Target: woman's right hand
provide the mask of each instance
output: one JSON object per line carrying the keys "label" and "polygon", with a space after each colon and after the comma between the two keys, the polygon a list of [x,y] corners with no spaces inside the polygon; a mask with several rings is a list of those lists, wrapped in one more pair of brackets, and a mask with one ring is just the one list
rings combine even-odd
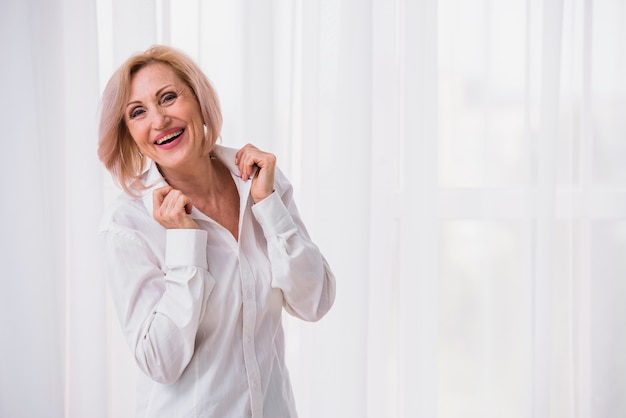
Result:
{"label": "woman's right hand", "polygon": [[156,221],[166,229],[200,229],[199,225],[189,216],[192,208],[192,203],[190,199],[181,192],[170,186],[164,186],[153,191],[153,216]]}

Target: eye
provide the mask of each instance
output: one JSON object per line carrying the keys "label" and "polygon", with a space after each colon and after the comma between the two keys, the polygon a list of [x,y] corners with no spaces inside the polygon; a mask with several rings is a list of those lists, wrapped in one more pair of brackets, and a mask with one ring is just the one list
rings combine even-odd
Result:
{"label": "eye", "polygon": [[132,119],[134,119],[142,115],[145,111],[144,109],[140,107],[135,107],[137,108],[133,108],[129,114],[129,118]]}
{"label": "eye", "polygon": [[163,95],[161,101],[162,104],[166,104],[171,102],[177,98],[177,97],[176,93],[172,92],[168,92]]}

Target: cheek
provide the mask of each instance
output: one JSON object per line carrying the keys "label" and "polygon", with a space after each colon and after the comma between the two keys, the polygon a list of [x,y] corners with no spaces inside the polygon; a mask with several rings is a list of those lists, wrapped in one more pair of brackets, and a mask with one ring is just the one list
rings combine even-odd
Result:
{"label": "cheek", "polygon": [[128,132],[134,141],[139,145],[146,144],[149,140],[149,131],[143,127],[141,123],[132,123],[127,125]]}

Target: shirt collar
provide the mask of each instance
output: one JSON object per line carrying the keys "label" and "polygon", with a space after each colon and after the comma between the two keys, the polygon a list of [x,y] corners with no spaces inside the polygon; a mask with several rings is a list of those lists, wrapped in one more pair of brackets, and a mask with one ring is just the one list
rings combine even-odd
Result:
{"label": "shirt collar", "polygon": [[[211,153],[225,165],[236,180],[235,182],[242,201],[247,198],[250,188],[251,180],[245,181],[239,178],[239,169],[235,162],[235,156],[238,150],[233,148],[225,147],[216,143]],[[148,187],[142,192],[142,199],[148,212],[152,214],[153,208],[153,191],[158,188],[166,186],[167,183],[161,174],[155,162],[149,159],[148,167],[142,178],[142,183]],[[253,172],[251,178],[255,177]]]}

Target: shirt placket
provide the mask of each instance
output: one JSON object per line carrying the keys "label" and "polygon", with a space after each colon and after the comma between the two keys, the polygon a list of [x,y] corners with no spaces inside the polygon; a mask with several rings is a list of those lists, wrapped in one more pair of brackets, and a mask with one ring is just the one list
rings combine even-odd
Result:
{"label": "shirt placket", "polygon": [[257,307],[255,295],[255,285],[254,276],[245,258],[240,253],[239,260],[241,272],[243,308],[243,351],[247,377],[250,391],[252,417],[257,418],[262,417],[263,407],[263,400],[260,381],[260,373],[256,355],[255,344],[255,332],[257,312]]}

